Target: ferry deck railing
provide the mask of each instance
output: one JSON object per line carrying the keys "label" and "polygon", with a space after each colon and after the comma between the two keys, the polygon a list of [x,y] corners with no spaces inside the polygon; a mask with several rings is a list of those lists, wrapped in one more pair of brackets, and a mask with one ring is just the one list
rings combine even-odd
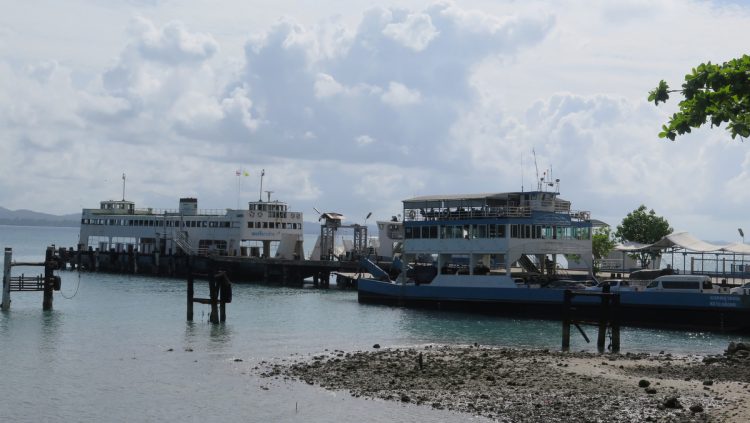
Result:
{"label": "ferry deck railing", "polygon": [[[509,206],[507,207],[491,207],[453,210],[447,209],[432,209],[428,210],[422,209],[405,209],[405,221],[469,220],[470,219],[484,219],[506,217],[531,217],[532,208],[523,206]],[[556,213],[569,215],[574,220],[586,221],[590,219],[590,212],[584,211],[570,210],[569,209],[562,211],[556,211]]]}
{"label": "ferry deck railing", "polygon": [[[111,215],[138,215],[161,216],[167,215],[168,216],[178,216],[182,213],[177,209],[165,209],[143,208],[137,208],[133,210],[105,209],[85,209],[83,212],[96,215],[98,214]],[[230,209],[201,209],[196,211],[195,215],[225,216]]]}

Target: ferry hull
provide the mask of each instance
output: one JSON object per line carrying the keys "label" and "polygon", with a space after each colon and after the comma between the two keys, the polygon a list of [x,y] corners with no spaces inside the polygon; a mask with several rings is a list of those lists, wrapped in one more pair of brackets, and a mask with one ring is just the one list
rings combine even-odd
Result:
{"label": "ferry hull", "polygon": [[[358,299],[360,303],[376,303],[410,307],[418,307],[524,317],[537,317],[553,319],[562,319],[564,290],[533,288],[486,288],[397,284],[361,278],[358,282]],[[643,292],[621,292],[620,320],[623,325],[662,327],[693,330],[750,331],[750,296],[717,294]],[[573,316],[578,319],[595,319],[599,317],[600,301],[597,297],[575,297],[573,301]]]}

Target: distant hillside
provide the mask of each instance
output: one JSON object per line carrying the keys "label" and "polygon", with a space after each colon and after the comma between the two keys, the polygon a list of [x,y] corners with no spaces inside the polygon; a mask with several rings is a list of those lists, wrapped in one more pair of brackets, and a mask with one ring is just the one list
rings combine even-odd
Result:
{"label": "distant hillside", "polygon": [[0,225],[35,226],[79,227],[80,223],[80,214],[55,215],[37,212],[23,209],[19,210],[10,210],[0,206]]}

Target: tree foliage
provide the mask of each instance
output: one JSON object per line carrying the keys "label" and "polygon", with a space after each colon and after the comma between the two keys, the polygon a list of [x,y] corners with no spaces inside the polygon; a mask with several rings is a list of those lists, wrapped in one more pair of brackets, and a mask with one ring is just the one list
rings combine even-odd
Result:
{"label": "tree foliage", "polygon": [[592,236],[592,251],[594,259],[600,260],[606,257],[615,247],[615,241],[612,236],[611,231],[609,227],[604,227],[595,231]]}
{"label": "tree foliage", "polygon": [[615,248],[615,241],[613,238],[611,231],[609,227],[604,227],[596,230],[592,235],[592,253],[595,260],[594,263],[594,273],[596,274],[600,269],[598,261],[608,256],[608,254]]}
{"label": "tree foliage", "polygon": [[685,97],[679,104],[679,111],[670,118],[667,125],[663,125],[659,137],[674,141],[676,136],[691,132],[691,128],[698,128],[710,121],[711,127],[727,123],[727,128],[733,139],[738,135],[742,138],[750,137],[750,56],[744,54],[742,57],[731,60],[720,65],[709,62],[700,64],[686,76],[681,90],[670,90],[668,85],[663,79],[654,90],[650,91],[648,99],[657,105],[668,100],[670,93],[679,92]]}
{"label": "tree foliage", "polygon": [[[657,216],[652,208],[649,212],[644,204],[640,207],[629,213],[617,227],[615,234],[616,238],[623,242],[627,241],[636,242],[644,244],[652,244],[669,234],[673,232],[667,220],[661,216]],[[637,254],[637,258],[640,259],[643,267],[647,267],[651,259],[659,255],[659,252],[642,252]]]}

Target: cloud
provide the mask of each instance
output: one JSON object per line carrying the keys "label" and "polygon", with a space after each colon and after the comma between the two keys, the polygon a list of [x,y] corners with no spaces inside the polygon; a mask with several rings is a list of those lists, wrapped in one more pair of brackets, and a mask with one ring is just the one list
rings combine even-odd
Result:
{"label": "cloud", "polygon": [[370,136],[366,135],[360,135],[355,138],[355,142],[360,146],[363,146],[371,144],[376,140]]}
{"label": "cloud", "polygon": [[390,82],[387,91],[382,94],[381,98],[384,103],[394,106],[401,106],[419,103],[421,96],[419,92],[415,90],[411,90],[404,85],[396,82]]}
{"label": "cloud", "polygon": [[433,39],[440,35],[436,27],[432,24],[430,16],[424,13],[417,14],[409,14],[404,21],[388,23],[383,30],[384,35],[413,50],[419,52],[425,49]]}
{"label": "cloud", "polygon": [[184,24],[180,22],[169,22],[159,29],[148,19],[138,17],[133,20],[130,30],[135,39],[134,46],[144,59],[161,62],[171,65],[199,63],[211,58],[218,50],[218,44],[211,35],[188,31]]}
{"label": "cloud", "polygon": [[[356,216],[368,211],[387,216],[397,213],[401,199],[421,194],[504,191],[535,187],[533,148],[540,173],[547,169],[562,180],[562,196],[614,225],[641,202],[670,217],[676,228],[741,225],[750,199],[741,189],[750,179],[750,160],[745,144],[729,141],[723,130],[700,130],[675,143],[659,141],[655,133],[677,104],[655,107],[645,102],[646,93],[663,77],[676,85],[687,70],[704,60],[725,61],[742,51],[750,23],[748,9],[736,3],[637,1],[614,5],[594,5],[584,2],[488,2],[470,10],[462,3],[440,2],[421,7],[376,7],[361,11],[353,2],[331,14],[326,10],[280,2],[270,13],[234,20],[185,5],[155,2],[144,9],[139,2],[119,9],[115,20],[111,8],[90,4],[91,19],[70,32],[60,31],[66,20],[46,16],[50,27],[0,23],[0,144],[0,194],[6,207],[69,212],[119,193],[118,174],[128,172],[130,197],[148,206],[173,207],[178,195],[197,195],[205,205],[220,208],[237,202],[235,168],[266,169],[266,180],[279,197],[309,210],[313,203]],[[110,31],[92,59],[82,54],[101,27],[126,28],[127,32]],[[20,169],[43,168],[54,162],[64,162],[55,175],[29,174]],[[257,177],[243,180],[242,198],[257,196]],[[186,16],[185,21],[158,21],[157,16]],[[71,187],[81,187],[60,199],[55,193],[71,191]],[[726,207],[714,206],[719,196]]]}
{"label": "cloud", "polygon": [[344,92],[344,87],[340,84],[330,75],[323,73],[319,73],[314,84],[314,90],[316,98],[323,98],[332,96]]}

